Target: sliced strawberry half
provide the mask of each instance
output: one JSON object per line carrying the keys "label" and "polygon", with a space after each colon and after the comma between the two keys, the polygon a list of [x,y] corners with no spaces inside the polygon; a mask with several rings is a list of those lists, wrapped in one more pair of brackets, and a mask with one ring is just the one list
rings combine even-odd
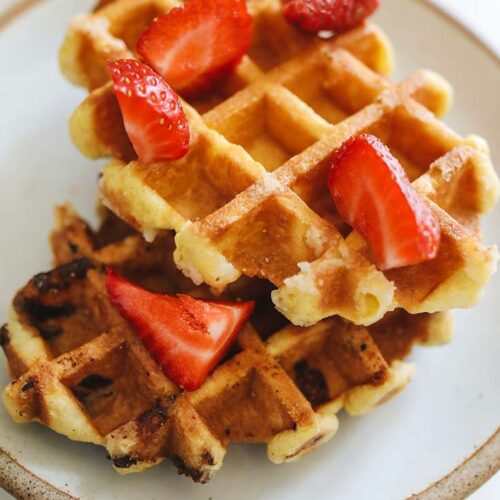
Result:
{"label": "sliced strawberry half", "polygon": [[217,302],[198,300],[185,295],[171,296],[152,293],[126,280],[107,267],[106,286],[112,302],[122,315],[132,326],[146,347],[170,380],[187,390],[196,390],[225,354],[254,309],[254,302]]}
{"label": "sliced strawberry half", "polygon": [[376,10],[380,4],[380,0],[292,0],[285,4],[283,13],[286,19],[290,22],[299,25],[304,31],[315,32],[326,30],[340,32],[347,30],[359,24]]}
{"label": "sliced strawberry half", "polygon": [[215,81],[227,75],[238,63],[248,50],[251,41],[253,22],[247,9],[245,0],[187,0],[183,8],[175,8],[168,13],[157,18],[141,35],[137,44],[137,51],[144,60],[167,80],[172,87],[183,96],[193,96],[201,93]]}
{"label": "sliced strawberry half", "polygon": [[148,66],[135,60],[124,60],[108,61],[107,65],[113,82],[113,90],[117,97],[122,114],[126,131],[141,162],[146,163],[157,161],[166,161],[180,158],[187,153],[190,139],[190,129],[179,98],[166,82]]}
{"label": "sliced strawberry half", "polygon": [[415,264],[435,258],[440,244],[440,228],[428,205],[414,189],[400,163],[380,140],[373,135],[355,135],[345,142],[334,157],[328,181],[329,188],[341,217],[364,237],[372,248],[378,267],[383,270]]}

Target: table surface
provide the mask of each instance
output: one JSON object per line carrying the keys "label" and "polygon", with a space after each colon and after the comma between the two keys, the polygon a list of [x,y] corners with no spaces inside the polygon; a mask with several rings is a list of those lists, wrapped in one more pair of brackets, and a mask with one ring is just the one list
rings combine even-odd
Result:
{"label": "table surface", "polygon": [[[480,39],[490,47],[500,56],[500,30],[498,27],[498,21],[500,18],[500,0],[430,0],[447,12],[451,14],[471,31]],[[498,473],[491,480],[470,497],[473,500],[495,500],[500,498],[500,473]],[[0,15],[15,4],[28,0],[1,0],[0,11]],[[0,500],[6,500],[12,498],[8,494],[0,490]]]}
{"label": "table surface", "polygon": [[431,0],[435,3],[454,16],[472,31],[483,41],[487,44],[500,56],[500,31],[498,28],[498,21],[500,18],[500,0]]}

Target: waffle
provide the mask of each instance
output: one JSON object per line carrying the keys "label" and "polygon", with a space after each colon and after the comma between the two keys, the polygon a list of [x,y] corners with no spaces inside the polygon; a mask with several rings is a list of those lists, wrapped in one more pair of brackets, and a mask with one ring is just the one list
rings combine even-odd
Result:
{"label": "waffle", "polygon": [[[173,0],[109,0],[98,4],[92,13],[78,16],[72,21],[60,51],[59,57],[61,70],[70,81],[91,90],[98,88],[110,80],[106,64],[107,59],[136,58],[135,47],[138,36],[156,17],[183,3]],[[277,65],[308,47],[317,42],[317,38],[301,32],[292,27],[282,18],[280,0],[248,0],[248,6],[254,20],[254,40],[248,56],[244,57],[232,76],[216,91],[205,100],[205,106],[210,102],[214,103],[262,76],[262,72]],[[380,31],[370,24],[338,38],[332,45],[346,47],[371,67],[379,72],[388,73],[392,64],[391,55],[388,50],[388,42]]]}
{"label": "waffle", "polygon": [[[483,140],[473,137],[462,139],[436,119],[449,108],[451,88],[440,76],[428,71],[417,72],[398,85],[385,79],[392,65],[390,44],[380,30],[369,23],[334,38],[306,35],[283,21],[279,0],[253,0],[248,3],[256,25],[252,47],[231,76],[203,98],[183,103],[192,131],[192,144],[185,159],[145,166],[138,162],[125,130],[104,62],[108,58],[134,58],[135,39],[153,18],[179,4],[168,0],[101,0],[92,13],[74,19],[60,52],[61,68],[71,81],[91,91],[69,121],[74,144],[89,158],[112,157],[113,161],[103,168],[100,189],[105,206],[101,228],[94,232],[69,205],[56,208],[56,227],[51,236],[55,269],[35,276],[14,298],[9,323],[1,329],[1,341],[13,380],[3,393],[4,404],[16,423],[37,421],[72,439],[105,446],[118,473],[138,472],[171,457],[179,472],[206,483],[220,467],[230,442],[266,443],[269,459],[276,463],[292,461],[333,437],[338,427],[337,413],[343,408],[351,415],[363,415],[397,394],[413,378],[414,366],[404,361],[415,344],[438,344],[450,340],[453,328],[450,307],[471,305],[493,271],[496,253],[482,245],[478,218],[496,202],[499,187]],[[440,222],[444,241],[439,256],[431,263],[383,273],[377,270],[365,242],[347,227],[336,213],[325,183],[328,159],[345,139],[357,132],[372,132],[390,145]],[[103,266],[109,266],[148,289],[168,293],[184,292],[199,298],[255,299],[256,309],[227,356],[197,391],[185,392],[166,378],[136,335],[111,304],[105,288]]]}
{"label": "waffle", "polygon": [[[101,222],[98,230],[94,231],[85,221],[80,218],[70,204],[55,207],[55,215],[56,225],[50,236],[50,242],[54,258],[53,263],[55,267],[68,263],[75,259],[85,257],[100,264],[110,266],[116,271],[131,281],[135,282],[149,290],[160,293],[175,293],[179,288],[188,292],[193,286],[192,282],[177,270],[172,258],[172,253],[175,247],[171,234],[163,234],[151,243],[145,242],[142,236],[121,221],[109,211],[99,207]],[[199,286],[198,293],[205,288]]]}
{"label": "waffle", "polygon": [[[471,307],[476,303],[486,282],[495,270],[497,251],[482,244],[479,234],[468,227],[495,204],[499,190],[498,179],[492,167],[486,143],[476,136],[462,138],[436,118],[449,108],[452,88],[439,76],[429,71],[418,71],[396,86],[380,75],[390,68],[390,47],[378,28],[367,25],[325,42],[300,32],[283,21],[279,1],[250,2],[257,30],[249,54],[218,91],[201,102],[184,103],[193,135],[189,152],[182,160],[145,166],[134,159],[134,153],[123,128],[121,115],[109,83],[92,91],[71,118],[70,129],[76,145],[89,157],[112,156],[115,160],[103,168],[101,196],[107,206],[150,240],[163,231],[176,230],[175,264],[197,284],[205,283],[219,292],[242,276],[265,278],[278,288],[271,294],[276,307],[294,324],[306,326],[336,314],[357,324],[371,325],[396,307],[414,313],[443,311],[457,307]],[[351,135],[364,132],[380,137],[401,161],[416,188],[427,200],[441,227],[442,243],[438,256],[430,262],[380,273],[373,264],[373,257],[365,241],[341,222],[325,184],[329,158]],[[126,10],[127,2],[117,1],[86,18],[89,24],[108,19],[107,32],[128,39],[113,23],[112,9]],[[75,23],[63,48],[63,55],[81,31],[82,22]],[[93,36],[80,46],[97,46],[103,34],[92,29]],[[106,54],[94,49],[91,68]],[[80,76],[92,73],[76,63],[72,67]],[[85,82],[83,77],[78,81],[92,88],[103,81]]]}
{"label": "waffle", "polygon": [[[57,226],[51,237],[56,268],[33,278],[14,298],[9,324],[2,328],[2,345],[7,356],[13,381],[4,391],[4,404],[16,422],[38,421],[69,438],[105,446],[118,473],[140,472],[170,456],[180,472],[204,483],[220,468],[229,442],[267,443],[268,457],[275,463],[292,461],[333,436],[338,428],[337,412],[343,407],[352,415],[361,415],[387,400],[404,387],[413,375],[414,367],[402,361],[415,343],[435,344],[447,341],[452,333],[450,313],[410,315],[402,310],[394,311],[369,328],[349,324],[338,318],[327,319],[307,329],[286,324],[269,331],[269,312],[260,306],[239,336],[236,347],[199,389],[193,392],[182,392],[166,378],[131,329],[111,305],[105,289],[102,267],[103,262],[125,273],[132,273],[138,281],[151,288],[207,295],[208,288],[185,289],[192,286],[171,263],[163,267],[161,277],[155,269],[165,255],[165,242],[149,244],[110,215],[105,217],[102,229],[94,233],[69,206],[62,206],[56,210]],[[254,293],[258,287],[244,283],[232,288],[233,296],[243,296],[247,287]],[[263,333],[256,325],[267,323],[268,331]],[[264,300],[270,303],[269,294],[264,292]]]}

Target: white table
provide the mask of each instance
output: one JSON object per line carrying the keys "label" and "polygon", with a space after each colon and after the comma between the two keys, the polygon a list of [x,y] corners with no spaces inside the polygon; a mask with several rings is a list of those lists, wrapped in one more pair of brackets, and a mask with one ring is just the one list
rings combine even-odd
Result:
{"label": "white table", "polygon": [[500,0],[431,0],[448,12],[452,14],[472,31],[483,41],[487,44],[500,55],[500,28],[499,24],[500,18]]}

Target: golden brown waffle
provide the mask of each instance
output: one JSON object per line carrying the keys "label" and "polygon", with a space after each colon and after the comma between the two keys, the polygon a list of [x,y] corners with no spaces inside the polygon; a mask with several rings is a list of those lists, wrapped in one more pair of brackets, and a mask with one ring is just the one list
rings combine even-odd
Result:
{"label": "golden brown waffle", "polygon": [[[187,156],[178,161],[150,165],[116,160],[104,168],[100,191],[106,205],[150,239],[163,230],[177,230],[175,259],[178,266],[197,284],[203,282],[220,291],[243,275],[266,278],[279,288],[273,292],[273,302],[294,324],[309,325],[335,313],[358,324],[371,324],[399,306],[412,313],[443,311],[455,307],[473,306],[496,266],[497,249],[483,247],[478,234],[468,231],[459,218],[466,211],[469,222],[490,209],[498,199],[498,180],[491,165],[486,144],[477,137],[461,138],[434,116],[447,110],[451,97],[450,87],[443,79],[430,71],[419,71],[399,85],[393,85],[361,63],[364,59],[379,68],[387,66],[389,52],[379,32],[366,26],[326,43],[308,37],[308,48],[283,58],[265,74],[260,72],[250,84],[201,116],[186,103],[185,107],[194,136]],[[329,158],[348,137],[365,131],[381,137],[401,161],[419,191],[426,196],[441,227],[443,237],[439,255],[430,262],[382,273],[375,268],[369,248],[356,232],[349,234],[339,219],[325,184]],[[71,128],[76,145],[88,156],[108,155],[128,159],[132,153],[110,85],[93,91],[72,117]],[[283,21],[278,8],[271,19],[294,36],[305,39]],[[261,40],[257,30],[258,53],[273,53]],[[348,51],[354,38],[358,59]]]}
{"label": "golden brown waffle", "polygon": [[[15,296],[9,324],[1,329],[1,342],[14,380],[4,391],[4,404],[17,422],[39,421],[70,438],[105,446],[119,473],[136,472],[172,457],[180,472],[206,482],[221,466],[229,442],[266,443],[270,460],[279,463],[294,460],[334,435],[338,427],[337,412],[344,407],[350,414],[359,415],[390,399],[409,382],[415,367],[402,361],[416,343],[438,344],[449,339],[453,330],[450,312],[410,314],[400,308],[386,314],[387,309],[402,306],[411,312],[469,305],[492,271],[494,252],[480,246],[479,216],[496,201],[498,188],[486,149],[480,139],[462,139],[441,124],[432,113],[441,114],[449,106],[449,86],[432,72],[419,72],[395,87],[382,77],[392,66],[388,41],[370,24],[328,41],[302,33],[282,20],[279,0],[254,0],[249,2],[255,20],[255,37],[249,54],[222,86],[202,100],[184,104],[194,136],[189,154],[181,161],[147,167],[137,162],[106,74],[105,58],[135,57],[133,48],[139,32],[157,15],[178,4],[169,0],[102,0],[91,15],[80,16],[73,23],[61,50],[61,66],[71,80],[93,90],[71,119],[71,133],[77,145],[89,157],[112,156],[116,160],[104,169],[100,188],[107,205],[121,218],[153,240],[149,243],[110,213],[105,211],[103,225],[95,232],[68,205],[56,208],[56,228],[51,236],[55,269],[36,276]],[[445,246],[433,267],[382,274],[371,264],[371,257],[360,237],[350,232],[338,218],[324,184],[328,158],[344,139],[357,132],[373,132],[387,142],[403,162],[418,190],[427,197],[442,224]],[[101,266],[108,265],[148,289],[170,293],[181,291],[198,297],[214,297],[208,285],[194,286],[176,267],[172,254],[175,248],[177,263],[196,283],[204,282],[222,292],[222,297],[257,299],[256,312],[242,331],[235,346],[197,392],[183,392],[165,377],[135,334],[110,304]],[[276,304],[296,323],[312,323],[335,313],[365,324],[384,317],[369,327],[356,326],[334,317],[306,327],[293,326],[276,312],[270,300],[271,286]],[[299,308],[309,299],[309,310]]]}
{"label": "golden brown waffle", "polygon": [[[109,74],[105,63],[107,59],[136,58],[135,48],[138,36],[156,17],[183,3],[176,0],[109,0],[99,3],[91,14],[78,16],[72,21],[60,52],[60,67],[69,80],[90,90],[100,87],[109,80]],[[266,71],[288,59],[302,50],[317,42],[317,37],[302,32],[292,27],[282,18],[280,0],[248,0],[248,6],[254,20],[254,33],[252,46],[248,56],[244,58],[232,76],[205,101],[205,106],[223,99],[262,75],[262,70]],[[367,25],[339,38],[339,42],[334,42],[334,46],[344,46],[372,68],[382,73],[388,73],[392,63],[387,41],[381,32],[372,26]]]}
{"label": "golden brown waffle", "polygon": [[[343,406],[351,414],[362,414],[388,399],[406,385],[413,373],[413,366],[401,361],[415,343],[436,343],[448,340],[453,326],[448,314],[410,315],[399,309],[371,328],[349,325],[339,319],[330,319],[308,328],[285,326],[265,339],[249,324],[242,331],[235,349],[197,391],[183,393],[166,379],[134,333],[109,302],[98,258],[147,285],[155,275],[153,288],[177,291],[190,284],[175,271],[158,276],[154,268],[163,259],[165,245],[147,244],[111,217],[106,217],[103,228],[95,233],[67,206],[57,209],[57,226],[51,238],[55,259],[60,265],[50,272],[37,275],[15,296],[10,323],[2,329],[2,342],[14,380],[4,391],[4,403],[16,422],[39,421],[56,431],[76,440],[91,442],[105,446],[118,472],[125,473],[143,470],[170,456],[181,472],[200,482],[208,480],[221,466],[228,442],[249,442],[268,443],[268,457],[275,462],[291,461],[333,436],[339,426],[335,415]],[[263,324],[270,314],[259,306],[250,322]]]}

